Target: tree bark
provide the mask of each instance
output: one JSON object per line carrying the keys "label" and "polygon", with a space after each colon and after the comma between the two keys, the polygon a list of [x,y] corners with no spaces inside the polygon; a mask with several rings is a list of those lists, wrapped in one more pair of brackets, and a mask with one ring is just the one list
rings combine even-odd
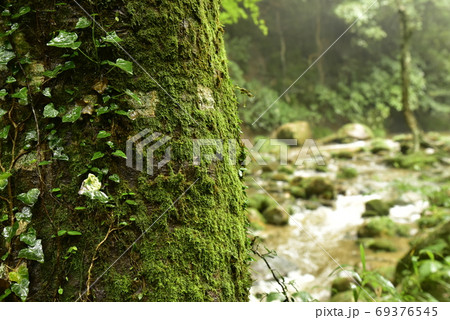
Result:
{"label": "tree bark", "polygon": [[410,46],[412,34],[412,30],[409,24],[408,16],[404,7],[401,3],[398,3],[398,10],[401,26],[401,56],[400,60],[401,66],[401,76],[402,98],[402,109],[406,122],[412,133],[413,137],[413,152],[417,152],[420,150],[421,132],[410,103],[410,92],[409,94],[410,86],[411,60],[411,55]]}
{"label": "tree bark", "polygon": [[[28,104],[22,105],[9,94],[0,108],[7,109],[8,115],[0,118],[0,128],[11,125],[8,138],[0,142],[0,159],[5,172],[13,161],[9,184],[11,195],[0,189],[0,216],[5,213],[14,219],[8,200],[19,210],[24,206],[16,197],[32,188],[40,189],[40,199],[32,209],[33,216],[30,224],[43,244],[45,262],[26,261],[30,274],[30,292],[27,300],[36,301],[138,301],[247,301],[251,283],[248,271],[249,242],[246,233],[245,194],[239,171],[240,165],[232,161],[226,141],[239,139],[239,121],[237,117],[237,105],[229,77],[219,16],[220,0],[195,0],[173,1],[139,0],[77,1],[108,32],[115,31],[123,41],[119,42],[126,52],[114,45],[96,47],[94,39],[105,37],[105,32],[95,24],[83,29],[74,29],[79,17],[91,18],[73,1],[57,5],[53,1],[35,0],[31,1],[11,1],[11,12],[17,12],[21,6],[30,6],[31,12],[16,19],[21,27],[7,38],[16,56],[0,74],[1,84],[14,70],[17,81],[4,87],[10,94],[22,87],[28,87]],[[125,151],[126,141],[144,129],[170,137],[171,161],[152,175],[127,167],[124,159],[113,154],[117,149]],[[209,139],[225,140],[223,161],[202,160],[200,166],[193,163],[193,139]],[[104,204],[77,193],[90,172],[99,178],[110,201]],[[59,30],[77,33],[81,42],[80,50],[47,46],[48,42],[57,35]],[[16,235],[12,242],[11,253],[5,263],[14,269],[22,260],[17,253],[23,246]],[[134,74],[129,75],[121,69],[101,62],[107,60],[115,62],[118,57],[133,62]],[[63,72],[55,78],[44,77],[41,71],[50,70],[71,60],[76,67]],[[78,105],[84,107],[81,117],[72,123],[61,118]],[[44,117],[44,107],[52,102],[60,114],[54,118]],[[58,235],[60,230],[81,232],[82,236]],[[163,159],[165,147],[155,151],[157,160]],[[245,157],[242,148],[237,144],[237,160]],[[31,131],[38,131],[35,141],[26,138]],[[35,162],[25,166],[22,160],[33,157]],[[112,135],[106,138],[98,138],[102,130]],[[51,89],[51,98],[42,94],[45,88]],[[7,19],[2,19],[3,29],[8,30]],[[120,183],[108,178],[117,174]],[[0,256],[6,252],[6,247],[0,247]],[[23,63],[25,57],[31,60],[30,64]],[[104,156],[92,161],[95,154]],[[60,153],[68,156],[63,161]]]}

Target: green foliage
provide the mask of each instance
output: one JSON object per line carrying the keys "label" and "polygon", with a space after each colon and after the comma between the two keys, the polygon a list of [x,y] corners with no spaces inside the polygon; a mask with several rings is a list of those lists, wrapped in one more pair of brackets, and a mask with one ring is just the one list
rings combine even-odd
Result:
{"label": "green foliage", "polygon": [[260,19],[260,13],[259,9],[258,4],[262,0],[222,0],[222,7],[223,9],[220,16],[221,21],[224,25],[237,23],[239,19],[248,19],[249,13],[254,23],[254,24],[258,26],[263,34],[267,36],[268,30],[265,24],[264,20]]}

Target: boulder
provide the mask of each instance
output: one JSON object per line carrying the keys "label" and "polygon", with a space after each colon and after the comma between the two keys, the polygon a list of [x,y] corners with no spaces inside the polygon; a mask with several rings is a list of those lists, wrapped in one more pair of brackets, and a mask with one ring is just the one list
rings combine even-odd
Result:
{"label": "boulder", "polygon": [[360,227],[357,232],[358,238],[369,238],[387,236],[409,236],[409,227],[406,225],[401,225],[396,223],[387,217],[377,217],[371,219]]}
{"label": "boulder", "polygon": [[291,194],[297,197],[308,199],[313,198],[317,198],[325,200],[330,200],[335,199],[336,193],[334,186],[330,179],[322,177],[312,177],[306,178],[300,177],[296,177],[291,180],[292,189],[291,187]]}
{"label": "boulder", "polygon": [[397,249],[394,242],[392,240],[388,239],[376,239],[369,243],[368,248],[374,251],[394,252],[398,250]]}
{"label": "boulder", "polygon": [[389,214],[389,205],[381,200],[377,199],[375,199],[369,201],[365,203],[365,211],[362,215],[362,217],[367,217],[384,216],[388,216]]}
{"label": "boulder", "polygon": [[275,205],[275,201],[271,199],[271,198],[264,194],[253,194],[248,196],[247,207],[256,209],[260,212],[262,212],[270,206]]}
{"label": "boulder", "polygon": [[263,211],[263,216],[268,224],[270,224],[280,226],[287,225],[289,221],[289,216],[285,211],[284,209],[279,206],[272,206]]}
{"label": "boulder", "polygon": [[340,139],[347,139],[345,138],[356,140],[366,140],[370,139],[374,136],[372,131],[368,126],[358,123],[349,123],[340,128],[338,132],[338,135]]}
{"label": "boulder", "polygon": [[297,140],[297,145],[302,145],[306,139],[312,139],[312,132],[308,122],[302,121],[298,121],[296,122],[288,123],[283,125],[276,130],[275,135],[276,139],[293,139]]}
{"label": "boulder", "polygon": [[250,225],[250,227],[254,230],[263,230],[265,226],[265,222],[263,217],[262,215],[257,209],[253,208],[248,208],[246,214],[247,212],[247,217],[249,221]]}

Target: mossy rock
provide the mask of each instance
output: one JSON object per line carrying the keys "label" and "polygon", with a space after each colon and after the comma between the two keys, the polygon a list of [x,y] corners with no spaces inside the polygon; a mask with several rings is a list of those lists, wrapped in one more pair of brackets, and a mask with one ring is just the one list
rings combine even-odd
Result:
{"label": "mossy rock", "polygon": [[283,125],[276,130],[275,135],[277,139],[294,139],[297,141],[297,145],[302,145],[306,139],[312,139],[312,132],[308,122],[302,121],[298,121],[296,122],[288,123]]}
{"label": "mossy rock", "polygon": [[254,195],[249,195],[247,203],[247,207],[250,208],[254,208],[258,210],[260,212],[262,212],[270,206],[274,205],[277,203],[275,201],[266,195],[262,194],[252,194]]}
{"label": "mossy rock", "polygon": [[357,232],[358,238],[372,238],[386,236],[409,236],[409,227],[406,225],[401,225],[396,223],[387,217],[377,217],[371,219],[367,222],[360,226]]}
{"label": "mossy rock", "polygon": [[342,166],[339,170],[337,177],[343,179],[352,179],[358,176],[358,172],[355,168],[347,166],[343,167]]}
{"label": "mossy rock", "polygon": [[289,181],[289,176],[287,174],[283,173],[276,173],[272,175],[272,180],[278,181],[282,181],[286,182]]}
{"label": "mossy rock", "polygon": [[283,226],[288,224],[289,220],[289,216],[285,211],[284,209],[279,206],[271,206],[263,211],[263,216],[268,224],[270,224],[278,226]]}
{"label": "mossy rock", "polygon": [[446,221],[450,220],[450,210],[448,209],[435,207],[430,210],[431,211],[426,211],[422,216],[417,222],[420,228],[422,229],[435,227]]}
{"label": "mossy rock", "polygon": [[348,160],[353,159],[354,155],[354,153],[349,151],[340,151],[342,152],[337,152],[331,153],[331,157],[333,158],[340,159],[346,159]]}
{"label": "mossy rock", "polygon": [[279,167],[278,172],[283,173],[290,175],[291,175],[295,172],[295,168],[293,166],[289,165],[284,165]]}
{"label": "mossy rock", "polygon": [[325,165],[316,165],[314,169],[315,169],[316,172],[324,172],[322,173],[328,172],[328,167]]}
{"label": "mossy rock", "polygon": [[388,216],[389,214],[389,205],[381,200],[377,199],[375,199],[369,201],[365,203],[365,211],[362,215],[362,217],[366,218],[367,217],[384,216]]}
{"label": "mossy rock", "polygon": [[375,139],[371,141],[370,148],[371,153],[375,154],[379,154],[384,152],[388,152],[391,151],[391,147],[388,144],[384,139]]}
{"label": "mossy rock", "polygon": [[270,173],[276,171],[278,168],[279,164],[275,162],[271,162],[266,165],[262,165],[261,168],[264,174],[265,173]]}
{"label": "mossy rock", "polygon": [[249,221],[250,225],[250,228],[254,230],[263,230],[265,227],[265,222],[264,218],[260,212],[255,208],[248,208],[246,211],[247,217]]}
{"label": "mossy rock", "polygon": [[368,126],[358,123],[350,123],[343,126],[343,127],[338,130],[338,136],[342,139],[365,140],[366,140],[370,139],[374,137],[374,135],[372,131]]}
{"label": "mossy rock", "polygon": [[335,199],[335,189],[333,183],[329,179],[321,177],[311,177],[313,178],[304,179],[302,183],[305,190],[306,196],[308,198],[316,197],[320,199],[324,199],[328,200]]}
{"label": "mossy rock", "polygon": [[434,155],[429,155],[422,152],[411,154],[400,154],[392,158],[386,160],[387,164],[388,164],[396,168],[420,170],[436,163],[439,159]]}
{"label": "mossy rock", "polygon": [[292,186],[289,191],[292,196],[296,198],[305,198],[306,196],[306,194],[304,188],[296,186]]}
{"label": "mossy rock", "polygon": [[394,252],[398,250],[397,249],[394,242],[392,240],[388,239],[375,239],[368,244],[368,248],[374,251],[390,252]]}

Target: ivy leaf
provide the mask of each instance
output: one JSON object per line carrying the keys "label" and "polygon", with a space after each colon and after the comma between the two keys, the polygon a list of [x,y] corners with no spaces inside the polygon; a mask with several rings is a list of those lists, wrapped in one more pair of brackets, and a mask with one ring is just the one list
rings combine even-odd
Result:
{"label": "ivy leaf", "polygon": [[78,48],[81,44],[81,42],[76,42],[77,38],[78,40],[78,35],[74,32],[59,31],[59,34],[49,42],[48,41],[47,46],[52,46],[62,48],[70,48],[74,50]]}
{"label": "ivy leaf", "polygon": [[62,121],[62,122],[66,123],[67,122],[72,122],[72,123],[78,120],[81,116],[81,112],[82,108],[79,106],[78,106],[74,108],[65,115],[63,116]]}
{"label": "ivy leaf", "polygon": [[16,219],[20,221],[32,222],[31,221],[31,219],[32,215],[30,207],[24,207],[21,212],[16,213]]}
{"label": "ivy leaf", "polygon": [[36,240],[36,241],[34,245],[19,251],[18,256],[20,258],[25,258],[30,260],[34,260],[39,262],[42,263],[44,262],[44,254],[43,252],[41,240]]}
{"label": "ivy leaf", "polygon": [[8,172],[4,172],[6,173],[0,173],[0,191],[4,190],[8,183],[8,179],[12,174]]}
{"label": "ivy leaf", "polygon": [[30,246],[34,246],[36,243],[36,231],[34,228],[30,227],[27,231],[27,232],[20,235],[20,241],[21,241]]}
{"label": "ivy leaf", "polygon": [[40,194],[40,193],[39,189],[35,188],[34,188],[25,193],[20,194],[16,197],[25,204],[32,207],[37,201]]}
{"label": "ivy leaf", "polygon": [[9,61],[16,57],[15,53],[12,51],[7,50],[4,46],[0,46],[0,65],[4,65],[6,66]]}
{"label": "ivy leaf", "polygon": [[23,302],[25,302],[27,298],[29,291],[29,280],[24,280],[19,283],[14,283],[11,287],[11,291],[17,295],[22,301]]}
{"label": "ivy leaf", "polygon": [[54,107],[53,103],[49,103],[51,104],[47,104],[44,108],[44,110],[43,114],[44,118],[53,118],[57,117],[59,113]]}
{"label": "ivy leaf", "polygon": [[141,105],[142,105],[142,102],[140,98],[134,93],[131,90],[127,89],[125,90],[125,94],[126,94],[132,98],[136,101]]}
{"label": "ivy leaf", "polygon": [[48,88],[45,88],[42,92],[43,95],[47,97],[51,98],[52,94],[51,96],[51,91],[50,87],[46,87]]}
{"label": "ivy leaf", "polygon": [[0,139],[5,139],[9,136],[8,135],[10,127],[10,125],[5,126],[3,129],[0,129]]}
{"label": "ivy leaf", "polygon": [[75,29],[81,29],[89,27],[91,24],[91,20],[85,17],[80,17],[78,20],[77,25],[76,23]]}
{"label": "ivy leaf", "polygon": [[107,137],[111,136],[111,134],[107,132],[102,130],[102,131],[99,132],[97,136],[97,139],[107,138]]}
{"label": "ivy leaf", "polygon": [[118,58],[115,63],[111,61],[108,60],[106,61],[109,65],[117,67],[123,70],[129,74],[132,75],[133,73],[133,66],[132,62],[125,60],[121,58]]}
{"label": "ivy leaf", "polygon": [[3,100],[4,100],[4,97],[9,94],[7,93],[6,89],[1,89],[0,92],[0,99]]}
{"label": "ivy leaf", "polygon": [[104,153],[100,152],[95,152],[92,158],[91,157],[91,161],[93,161],[100,158],[104,157]]}
{"label": "ivy leaf", "polygon": [[8,76],[6,80],[7,85],[8,84],[13,83],[17,81],[13,76]]}
{"label": "ivy leaf", "polygon": [[111,31],[113,32],[107,32],[107,35],[104,37],[102,37],[102,40],[106,42],[113,43],[117,43],[123,41],[120,37],[119,38],[115,31]]}
{"label": "ivy leaf", "polygon": [[56,68],[52,70],[48,70],[44,72],[43,71],[43,75],[50,78],[55,78],[61,73],[67,70],[76,68],[75,67],[75,65],[73,61],[68,61],[63,65],[59,65],[55,67]]}
{"label": "ivy leaf", "polygon": [[16,271],[9,272],[8,277],[10,281],[15,282],[11,287],[11,291],[15,293],[22,301],[25,301],[28,295],[29,279],[29,274],[28,269],[25,263],[22,263],[16,270]]}
{"label": "ivy leaf", "polygon": [[28,104],[28,89],[25,87],[23,87],[17,92],[11,95],[12,98],[18,98],[21,105],[25,105]]}
{"label": "ivy leaf", "polygon": [[121,182],[120,181],[120,177],[116,174],[112,174],[114,175],[109,176],[109,179],[117,183]]}
{"label": "ivy leaf", "polygon": [[19,227],[19,223],[17,222],[16,222],[12,225],[14,226],[8,226],[3,229],[2,234],[5,239],[5,240],[7,243],[11,241],[11,240],[15,235]]}
{"label": "ivy leaf", "polygon": [[11,16],[12,19],[16,19],[30,12],[31,10],[31,8],[27,6],[25,7],[21,7],[19,10],[19,12]]}
{"label": "ivy leaf", "polygon": [[2,109],[0,109],[0,118],[8,112]]}
{"label": "ivy leaf", "polygon": [[125,159],[127,159],[127,157],[125,153],[120,150],[117,150],[111,154],[118,157],[121,157]]}
{"label": "ivy leaf", "polygon": [[12,23],[10,30],[9,30],[4,33],[0,33],[0,38],[5,37],[10,35],[14,32],[19,28],[19,24],[18,23],[14,23],[13,25]]}

